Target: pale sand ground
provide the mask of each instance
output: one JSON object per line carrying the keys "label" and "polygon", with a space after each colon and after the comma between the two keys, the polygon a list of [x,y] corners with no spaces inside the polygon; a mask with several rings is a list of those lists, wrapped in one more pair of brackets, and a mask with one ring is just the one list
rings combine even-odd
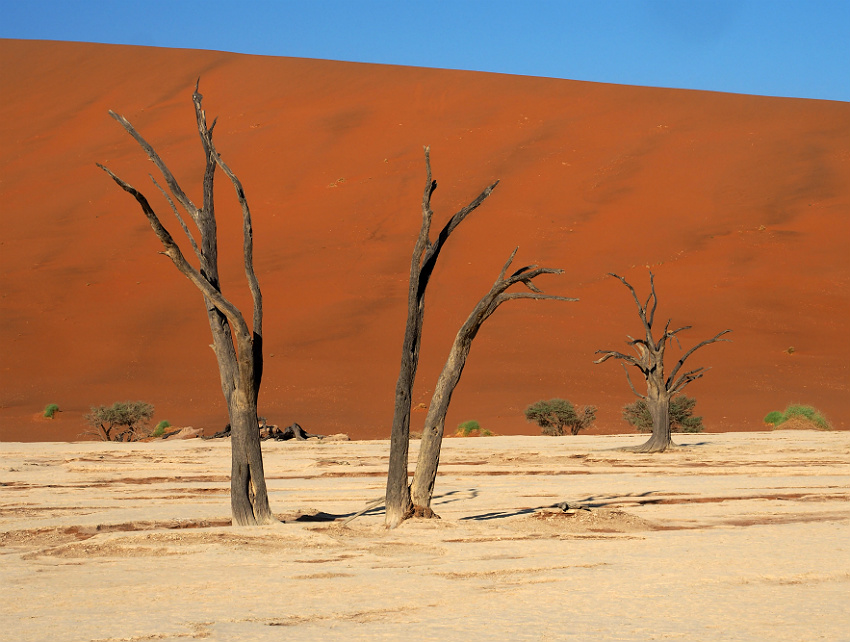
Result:
{"label": "pale sand ground", "polygon": [[[446,440],[434,508],[444,519],[408,522],[395,531],[384,531],[380,510],[359,518],[346,527],[327,521],[290,521],[303,514],[315,519],[351,514],[382,494],[389,444],[384,441],[337,443],[265,443],[265,458],[272,508],[288,522],[273,527],[241,529],[218,525],[228,520],[229,443],[202,441],[129,445],[90,443],[2,443],[0,485],[0,640],[348,640],[352,639],[463,640],[850,640],[850,432],[789,431],[678,436],[690,448],[654,457],[608,450],[643,440],[643,436],[509,437]],[[539,509],[564,500],[589,504],[595,511],[557,514]]]}

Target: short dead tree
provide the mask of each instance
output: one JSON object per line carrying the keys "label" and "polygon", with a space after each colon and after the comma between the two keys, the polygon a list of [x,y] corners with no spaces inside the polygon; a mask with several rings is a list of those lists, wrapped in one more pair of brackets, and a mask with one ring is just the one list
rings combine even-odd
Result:
{"label": "short dead tree", "polygon": [[[135,198],[171,261],[201,292],[213,339],[212,347],[217,358],[221,387],[227,404],[232,433],[231,509],[234,525],[268,524],[275,521],[268,502],[258,427],[257,402],[263,370],[262,337],[263,308],[261,292],[253,264],[253,235],[251,215],[243,187],[236,176],[223,160],[213,144],[215,121],[208,127],[197,83],[192,97],[197,125],[206,162],[203,180],[203,203],[200,208],[194,204],[155,150],[124,117],[110,111],[110,115],[132,136],[161,173],[170,192],[166,192],[151,175],[151,179],[167,201],[185,234],[198,262],[198,268],[189,262],[144,195],[104,166],[98,164],[121,188]],[[214,207],[214,178],[216,169],[221,169],[231,182],[242,211],[244,267],[253,303],[253,318],[250,327],[239,309],[223,295],[219,277],[217,228]],[[196,240],[174,201],[188,214],[197,231],[200,243]]]}
{"label": "short dead tree", "polygon": [[[645,401],[653,422],[652,435],[644,444],[626,449],[637,452],[663,452],[672,446],[669,406],[671,398],[680,393],[691,382],[703,376],[707,368],[702,367],[680,373],[685,362],[696,350],[712,343],[729,340],[720,338],[732,330],[727,329],[687,350],[676,363],[668,377],[664,376],[664,353],[669,341],[678,339],[677,334],[692,327],[685,326],[672,330],[668,319],[661,337],[656,341],[653,336],[653,324],[658,301],[654,284],[654,275],[650,272],[651,293],[642,305],[634,288],[621,276],[611,273],[610,275],[620,280],[630,291],[638,308],[638,313],[645,331],[645,337],[636,339],[629,335],[627,344],[635,350],[635,356],[611,350],[597,350],[602,356],[593,363],[599,364],[611,358],[622,360],[628,383],[635,395]],[[646,382],[648,392],[644,395],[639,393],[632,382],[626,365],[634,366],[640,371]]]}

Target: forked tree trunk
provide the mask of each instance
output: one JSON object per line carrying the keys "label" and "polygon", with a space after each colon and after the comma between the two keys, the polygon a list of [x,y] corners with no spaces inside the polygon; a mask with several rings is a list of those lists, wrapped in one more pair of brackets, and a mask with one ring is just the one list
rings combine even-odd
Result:
{"label": "forked tree trunk", "polygon": [[[211,331],[222,391],[228,407],[232,439],[231,505],[234,525],[253,525],[271,523],[274,519],[268,504],[258,427],[257,402],[263,371],[262,340],[262,297],[253,264],[253,234],[250,210],[241,183],[216,151],[212,138],[215,122],[208,127],[197,84],[193,96],[197,125],[206,160],[203,182],[203,207],[196,207],[151,145],[144,140],[127,120],[114,112],[110,113],[138,143],[161,172],[171,195],[150,177],[168,202],[198,260],[198,269],[190,264],[143,194],[102,165],[98,165],[123,189],[136,199],[171,261],[202,293]],[[219,281],[217,235],[214,202],[214,179],[216,168],[220,168],[231,181],[242,210],[243,222],[243,261],[253,304],[252,328],[248,326],[242,314],[222,293]],[[178,210],[175,201],[183,208],[197,228],[200,238],[199,245]]]}
{"label": "forked tree trunk", "polygon": [[[562,270],[528,266],[514,272],[508,279],[504,277],[516,253],[516,248],[505,264],[492,288],[477,304],[457,334],[436,386],[425,421],[416,468],[410,488],[414,516],[423,517],[437,517],[430,506],[439,463],[445,421],[453,392],[459,381],[470,351],[472,342],[482,325],[503,302],[513,299],[524,299],[572,301],[576,299],[544,294],[532,283],[533,279],[542,274],[561,274]],[[522,282],[531,292],[506,293],[507,288]]]}
{"label": "forked tree trunk", "polygon": [[[642,305],[633,287],[621,275],[609,274],[621,281],[630,291],[636,304],[645,333],[645,339],[636,339],[629,336],[627,344],[635,350],[635,356],[609,350],[597,350],[603,356],[593,363],[601,363],[611,358],[621,360],[630,386],[635,395],[645,400],[653,421],[652,436],[642,445],[623,449],[638,452],[662,452],[673,446],[669,414],[670,400],[691,382],[702,377],[707,368],[702,367],[678,374],[686,360],[699,348],[720,341],[729,341],[720,337],[732,331],[727,329],[689,349],[677,362],[669,376],[664,378],[664,354],[668,341],[674,339],[678,341],[677,334],[692,327],[686,326],[670,331],[670,319],[665,326],[663,335],[656,341],[653,337],[652,329],[658,301],[654,285],[654,275],[650,272],[651,293]],[[626,364],[636,367],[646,379],[647,395],[640,394],[632,383]]]}
{"label": "forked tree trunk", "polygon": [[386,526],[393,529],[411,514],[412,508],[408,483],[408,456],[410,419],[412,391],[418,365],[425,306],[425,292],[442,247],[456,227],[485,200],[496,186],[498,181],[489,186],[471,203],[454,214],[442,229],[434,241],[429,240],[432,217],[431,198],[438,184],[432,178],[429,147],[425,147],[426,183],[422,201],[422,221],[411,259],[408,300],[408,307],[400,370],[396,388],[385,501],[386,509]]}

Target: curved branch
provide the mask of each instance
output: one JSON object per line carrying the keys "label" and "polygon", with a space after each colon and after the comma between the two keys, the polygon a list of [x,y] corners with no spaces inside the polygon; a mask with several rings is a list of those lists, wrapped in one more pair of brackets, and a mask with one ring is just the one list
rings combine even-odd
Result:
{"label": "curved branch", "polygon": [[721,339],[722,336],[731,332],[731,328],[726,330],[722,331],[710,339],[705,340],[689,349],[678,361],[668,377],[666,384],[669,390],[671,382],[675,380],[676,375],[679,371],[687,359],[697,350],[707,345],[721,341],[728,342],[728,339]]}
{"label": "curved branch", "polygon": [[158,183],[153,175],[149,175],[152,181],[169,204],[182,229],[188,238],[192,248],[201,265],[203,264],[203,260],[201,252],[195,240],[183,218],[180,214],[173,200],[167,191]]}
{"label": "curved branch", "polygon": [[628,383],[631,389],[635,395],[642,399],[646,399],[646,396],[641,394],[636,390],[630,377],[630,375],[625,363],[621,363],[627,378]]}
{"label": "curved branch", "polygon": [[617,351],[596,350],[595,354],[603,354],[603,356],[592,363],[599,364],[604,362],[611,358],[619,359],[637,367],[643,371],[642,367],[635,357],[621,353]]}
{"label": "curved branch", "polygon": [[556,295],[550,295],[542,293],[532,292],[513,292],[500,295],[499,298],[499,303],[510,300],[519,299],[544,300],[553,300],[569,302],[575,302],[580,300],[577,298],[573,298]]}
{"label": "curved branch", "polygon": [[193,221],[197,222],[199,210],[184,192],[165,163],[153,148],[135,129],[127,119],[111,110],[108,111],[109,115],[122,125],[127,132],[135,139],[162,174],[166,181],[166,183],[176,199],[192,217]]}
{"label": "curved branch", "polygon": [[711,368],[708,367],[701,367],[682,374],[679,378],[669,389],[671,397],[679,393],[691,382],[704,376],[705,372]]}
{"label": "curved branch", "polygon": [[623,277],[614,273],[608,273],[609,275],[614,277],[620,280],[630,291],[637,306],[639,311],[639,315],[645,326],[647,325],[647,322],[645,312],[645,307],[647,306],[642,305],[639,299],[633,286]]}
{"label": "curved branch", "polygon": [[443,246],[448,239],[450,235],[463,220],[483,203],[499,183],[498,179],[486,188],[469,204],[454,214],[441,230],[436,238],[427,248],[422,258],[421,277],[427,281],[434,268],[436,261]]}
{"label": "curved branch", "polygon": [[180,249],[167,229],[163,226],[144,195],[104,166],[97,162],[97,166],[107,173],[122,189],[132,195],[137,201],[155,233],[165,248],[165,253],[173,262],[179,271],[185,275],[215,306],[237,330],[237,333],[250,338],[250,332],[239,310],[230,302],[201,274],[186,260]]}

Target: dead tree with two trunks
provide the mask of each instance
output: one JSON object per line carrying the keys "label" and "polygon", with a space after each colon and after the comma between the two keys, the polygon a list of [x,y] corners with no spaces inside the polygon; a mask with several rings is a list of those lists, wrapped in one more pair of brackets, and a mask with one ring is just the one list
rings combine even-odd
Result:
{"label": "dead tree with two trunks", "polygon": [[[611,358],[622,360],[629,385],[634,393],[646,402],[653,421],[652,435],[644,444],[626,449],[637,452],[662,452],[673,446],[669,416],[670,399],[678,394],[691,382],[703,376],[707,368],[703,367],[681,372],[686,360],[697,350],[709,344],[729,340],[720,338],[732,330],[727,329],[687,350],[676,363],[669,376],[664,376],[664,353],[669,341],[678,339],[677,334],[692,327],[685,326],[672,330],[668,319],[661,337],[656,341],[653,336],[653,324],[658,301],[654,284],[654,275],[650,272],[651,293],[643,305],[633,287],[621,276],[611,273],[610,275],[620,280],[630,291],[638,308],[638,313],[645,331],[645,337],[636,339],[629,335],[627,344],[634,349],[636,354],[632,355],[610,350],[599,350],[595,353],[603,356],[593,363],[601,363]],[[647,391],[645,395],[639,393],[632,382],[626,365],[634,366],[640,371],[646,381]]]}
{"label": "dead tree with two trunks", "polygon": [[[425,292],[441,250],[451,234],[466,217],[479,207],[498,185],[498,181],[491,184],[466,206],[452,216],[432,242],[430,236],[433,213],[430,201],[438,183],[432,178],[429,148],[425,146],[426,183],[422,201],[422,221],[411,259],[407,318],[399,377],[397,381],[386,492],[386,527],[393,528],[414,514],[414,502],[419,515],[433,516],[430,505],[438,464],[445,419],[452,393],[459,380],[473,340],[482,324],[502,302],[518,298],[574,300],[543,294],[531,281],[538,276],[562,271],[534,266],[525,267],[504,278],[516,251],[511,256],[490,291],[482,298],[458,333],[445,366],[439,378],[426,420],[418,463],[413,483],[408,485],[408,450],[412,391],[419,359],[425,304]],[[532,291],[527,293],[504,293],[508,288],[520,282]],[[416,496],[411,499],[411,488]]]}
{"label": "dead tree with two trunks", "polygon": [[431,207],[431,198],[438,184],[432,177],[429,148],[425,146],[426,184],[422,200],[422,220],[419,234],[414,246],[410,268],[407,317],[402,349],[401,364],[396,387],[385,500],[386,510],[386,526],[393,529],[413,513],[408,484],[408,453],[412,390],[418,366],[425,307],[425,292],[441,250],[453,231],[469,214],[479,207],[497,185],[498,181],[491,184],[468,205],[456,212],[441,230],[434,241],[429,240],[433,211]]}
{"label": "dead tree with two trunks", "polygon": [[[151,175],[151,180],[165,198],[183,230],[197,259],[198,268],[189,262],[144,195],[104,166],[98,164],[121,188],[135,198],[171,261],[202,293],[213,342],[212,347],[217,360],[221,386],[227,405],[232,432],[231,445],[232,454],[231,499],[232,518],[235,525],[258,525],[275,522],[268,501],[258,426],[257,402],[263,372],[262,329],[263,317],[262,296],[253,264],[253,236],[251,215],[242,184],[217,152],[213,140],[215,121],[208,127],[197,83],[192,97],[197,125],[206,162],[203,179],[203,203],[200,208],[192,202],[154,148],[140,135],[126,118],[111,111],[110,115],[133,137],[161,173],[168,192]],[[216,169],[221,169],[233,185],[242,213],[244,267],[253,303],[253,318],[250,327],[238,308],[222,294],[219,276],[217,231],[214,204],[214,180]],[[197,230],[198,242],[178,209],[177,204],[185,211]]]}

